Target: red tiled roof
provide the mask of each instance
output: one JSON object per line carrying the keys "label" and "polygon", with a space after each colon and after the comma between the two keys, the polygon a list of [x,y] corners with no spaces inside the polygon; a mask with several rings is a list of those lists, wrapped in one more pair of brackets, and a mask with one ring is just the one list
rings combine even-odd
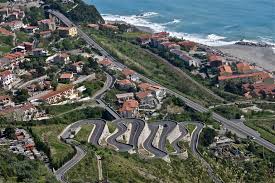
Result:
{"label": "red tiled roof", "polygon": [[256,79],[257,80],[263,80],[268,78],[272,78],[271,77],[268,73],[264,72],[254,72],[256,73],[244,74],[237,75],[227,76],[219,76],[218,79],[220,81],[231,79],[237,79],[248,78],[252,78],[252,77]]}
{"label": "red tiled roof", "polygon": [[116,82],[120,85],[130,85],[131,83],[131,81],[127,79],[123,79],[125,80],[119,80]]}
{"label": "red tiled roof", "polygon": [[233,73],[233,72],[230,66],[228,65],[224,65],[220,66],[219,70],[220,68],[220,72],[221,74],[226,73]]}
{"label": "red tiled roof", "polygon": [[269,84],[261,83],[257,83],[255,84],[244,84],[243,87],[245,91],[251,91],[255,92],[256,95],[261,95],[262,90],[263,91],[267,94],[271,94],[274,95],[275,93],[275,84]]}
{"label": "red tiled roof", "polygon": [[127,76],[135,74],[135,72],[133,70],[126,68],[122,70],[122,74],[125,76]]}
{"label": "red tiled roof", "polygon": [[73,74],[71,73],[63,73],[62,75],[61,73],[60,79],[69,79],[73,78]]}
{"label": "red tiled roof", "polygon": [[124,102],[122,108],[119,109],[120,112],[132,111],[138,108],[139,106],[139,105],[138,101],[134,100],[128,100]]}
{"label": "red tiled roof", "polygon": [[193,47],[197,45],[198,44],[192,41],[180,41],[182,42],[178,42],[178,45],[185,47],[189,47],[189,48]]}
{"label": "red tiled roof", "polygon": [[136,97],[139,99],[143,99],[152,93],[148,91],[142,91],[144,92],[140,92],[136,93]]}
{"label": "red tiled roof", "polygon": [[110,66],[113,62],[109,59],[107,58],[102,59],[104,60],[99,61],[99,64],[106,66]]}
{"label": "red tiled roof", "polygon": [[153,85],[149,83],[141,83],[137,86],[143,91],[149,91],[147,90],[152,91],[153,91],[161,89],[162,87],[158,85]]}
{"label": "red tiled roof", "polygon": [[40,23],[47,24],[54,22],[50,19],[44,19],[36,22]]}
{"label": "red tiled roof", "polygon": [[246,63],[242,62],[241,62],[237,64],[236,65],[236,66],[239,72],[244,72],[252,70],[251,69],[250,65]]}
{"label": "red tiled roof", "polygon": [[60,88],[55,91],[51,91],[51,92],[46,94],[46,95],[41,96],[39,99],[45,100],[59,94],[72,89],[75,87],[72,85],[67,85],[65,86],[64,86]]}
{"label": "red tiled roof", "polygon": [[210,62],[217,61],[221,61],[222,63],[223,58],[221,56],[213,54],[212,54],[208,56],[208,61]]}
{"label": "red tiled roof", "polygon": [[0,77],[7,77],[7,76],[12,74],[13,73],[9,70],[6,70],[0,73]]}

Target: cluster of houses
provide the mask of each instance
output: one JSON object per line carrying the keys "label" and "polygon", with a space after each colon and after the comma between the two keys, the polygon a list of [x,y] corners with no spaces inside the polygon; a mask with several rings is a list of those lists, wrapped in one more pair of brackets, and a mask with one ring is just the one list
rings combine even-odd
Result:
{"label": "cluster of houses", "polygon": [[122,69],[115,67],[111,60],[105,58],[97,62],[104,67],[112,70],[116,70],[122,75],[123,79],[117,80],[115,85],[117,89],[125,93],[120,93],[116,95],[117,104],[119,109],[118,110],[119,114],[123,117],[127,118],[142,117],[146,117],[143,115],[147,112],[153,112],[161,107],[161,103],[166,96],[166,89],[158,85],[151,84],[146,82],[142,82],[137,73],[130,69],[126,68]]}
{"label": "cluster of houses", "polygon": [[15,128],[15,133],[14,135],[15,139],[8,139],[8,138],[4,136],[0,138],[0,144],[3,145],[8,145],[9,147],[9,151],[10,151],[15,154],[19,154],[24,156],[32,160],[33,160],[37,159],[42,161],[47,162],[49,161],[47,156],[44,153],[37,150],[35,143],[33,139],[29,133],[24,129]]}
{"label": "cluster of houses", "polygon": [[[217,78],[217,86],[230,80],[238,80],[242,82],[243,86],[243,91],[244,96],[248,98],[257,97],[265,98],[274,99],[275,95],[275,85],[274,81],[273,74],[267,71],[250,64],[244,61],[230,59],[218,50],[216,50],[194,42],[185,40],[180,40],[170,37],[168,32],[159,32],[161,33],[149,34],[143,35],[137,38],[137,42],[141,45],[167,52],[167,51],[183,62],[188,67],[196,68],[198,73],[204,78],[208,77],[211,78]],[[201,72],[204,67],[211,68],[208,70],[215,71],[214,73],[209,73]]]}
{"label": "cluster of houses", "polygon": [[[50,52],[42,47],[37,47],[37,35],[41,38],[49,38],[53,33],[57,33],[61,38],[66,37],[73,37],[77,36],[77,27],[66,27],[59,25],[55,18],[51,16],[47,19],[38,20],[35,25],[25,25],[22,20],[25,16],[24,7],[15,8],[8,5],[0,8],[1,19],[0,28],[0,35],[7,37],[11,35],[14,39],[14,47],[7,53],[2,54],[0,58],[0,85],[1,89],[0,100],[0,116],[10,117],[14,120],[27,121],[34,119],[40,119],[46,117],[45,111],[38,107],[41,103],[46,103],[50,105],[77,99],[81,97],[81,93],[85,91],[85,87],[78,85],[85,81],[95,79],[95,73],[84,73],[83,70],[85,63],[82,59],[76,61],[71,59],[71,52]],[[45,60],[41,66],[46,71],[54,65],[59,69],[56,74],[58,85],[54,86],[53,80],[50,79],[48,75],[39,73],[40,72],[37,68],[25,69],[24,64],[31,62],[31,58],[44,58],[41,60]],[[24,103],[17,103],[14,98],[19,90],[26,90],[29,96],[28,100]],[[24,32],[34,42],[19,42],[16,38],[16,34],[19,32]],[[93,55],[89,54],[85,58],[91,57]]]}

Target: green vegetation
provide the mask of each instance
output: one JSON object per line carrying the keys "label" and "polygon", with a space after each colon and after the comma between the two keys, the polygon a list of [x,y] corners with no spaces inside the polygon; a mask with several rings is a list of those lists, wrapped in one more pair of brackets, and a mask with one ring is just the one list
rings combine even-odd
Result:
{"label": "green vegetation", "polygon": [[273,183],[275,180],[274,172],[274,168],[275,158],[274,153],[267,150],[263,150],[263,147],[254,144],[246,140],[242,140],[239,145],[238,143],[233,145],[245,153],[243,154],[250,158],[242,158],[234,157],[237,159],[219,156],[216,156],[207,148],[200,146],[201,151],[204,157],[212,166],[214,171],[221,177],[224,182],[231,183],[239,182],[248,183],[254,182],[267,183]]}
{"label": "green vegetation", "polygon": [[[71,20],[78,23],[104,23],[104,21],[100,14],[94,5],[88,5],[84,2],[81,0],[77,0],[73,1],[76,3],[67,5],[64,4],[60,1],[49,0],[45,0],[45,3],[50,5],[51,8],[54,9],[58,10],[66,16]],[[73,6],[76,5],[77,3],[77,6],[76,7],[72,9]]]}
{"label": "green vegetation", "polygon": [[[167,87],[178,91],[181,93],[189,96],[201,103],[207,105],[220,102],[214,97],[206,92],[196,85],[192,83],[190,79],[183,74],[178,72],[173,68],[166,63],[165,63],[160,59],[141,48],[137,45],[135,45],[128,41],[122,38],[117,37],[111,34],[105,34],[102,32],[98,32],[92,31],[91,34],[97,41],[113,55],[119,59],[120,61],[134,70],[154,80]],[[174,82],[178,80],[180,82]],[[202,92],[205,95],[201,95]]]}
{"label": "green vegetation", "polygon": [[57,169],[57,168],[61,166],[64,162],[72,157],[74,153],[74,149],[69,145],[62,142],[57,138],[59,134],[63,131],[67,125],[63,125],[59,124],[57,125],[44,125],[31,127],[32,129],[32,133],[39,137],[41,141],[48,145],[50,149],[50,157],[52,166]]}
{"label": "green vegetation", "polygon": [[45,19],[44,9],[42,7],[40,8],[35,7],[31,7],[29,10],[25,11],[25,18],[23,20],[24,23],[27,24],[33,25],[37,25],[37,21],[44,19]]}
{"label": "green vegetation", "polygon": [[20,89],[22,90],[18,90],[15,94],[16,94],[14,97],[14,101],[17,103],[21,103],[26,102],[29,96],[28,91],[25,89]]}
{"label": "green vegetation", "polygon": [[76,140],[79,142],[84,143],[88,141],[88,138],[94,127],[94,125],[84,125],[80,128],[82,129],[76,134],[75,139]]}
{"label": "green vegetation", "polygon": [[186,127],[187,129],[190,134],[190,136],[195,129],[196,127],[196,125],[192,124],[188,124]]}
{"label": "green vegetation", "polygon": [[214,129],[207,127],[208,128],[204,128],[200,136],[200,144],[202,144],[204,146],[208,146],[214,142],[214,138],[217,134],[217,133]]}
{"label": "green vegetation", "polygon": [[58,105],[44,106],[43,109],[45,109],[46,113],[52,115],[56,115],[61,114],[74,109],[82,105],[80,104],[82,103],[74,103],[72,104]]}
{"label": "green vegetation", "polygon": [[239,119],[241,118],[242,112],[237,106],[218,106],[220,107],[215,107],[213,110],[218,113],[229,119]]}
{"label": "green vegetation", "polygon": [[58,182],[54,177],[47,169],[43,163],[39,161],[33,160],[29,160],[22,156],[13,154],[8,151],[4,148],[1,147],[0,150],[0,182],[10,183],[19,182],[27,182],[48,183],[56,183]]}
{"label": "green vegetation", "polygon": [[11,49],[13,45],[13,36],[7,36],[0,34],[0,55],[2,55],[9,52]]}
{"label": "green vegetation", "polygon": [[68,180],[74,180],[71,182],[95,182],[98,177],[97,170],[97,166],[96,159],[94,154],[96,153],[102,157],[103,174],[106,179],[107,172],[109,181],[114,182],[126,183],[127,182],[137,182],[143,183],[150,182],[184,182],[188,183],[195,182],[202,182],[206,183],[211,181],[207,173],[201,166],[199,162],[191,156],[190,156],[185,160],[180,159],[176,156],[171,156],[171,163],[167,163],[160,159],[143,159],[136,154],[131,155],[127,153],[119,153],[112,150],[107,149],[97,148],[91,145],[88,145],[87,150],[87,156],[78,164],[70,170],[67,174]]}
{"label": "green vegetation", "polygon": [[83,93],[84,95],[88,96],[92,96],[100,89],[104,86],[104,83],[101,81],[96,80],[94,81],[87,81],[82,84],[84,85],[86,89]]}
{"label": "green vegetation", "polygon": [[248,126],[254,129],[260,133],[262,138],[263,138],[269,141],[274,144],[275,144],[275,125],[274,116],[272,116],[272,117],[264,119],[258,118],[251,118],[246,120],[245,123]]}

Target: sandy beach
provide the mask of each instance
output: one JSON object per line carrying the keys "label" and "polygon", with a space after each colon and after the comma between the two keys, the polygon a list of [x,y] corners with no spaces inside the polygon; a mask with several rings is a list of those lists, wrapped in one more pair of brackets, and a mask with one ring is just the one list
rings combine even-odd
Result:
{"label": "sandy beach", "polygon": [[254,63],[258,66],[270,71],[275,71],[275,53],[271,47],[255,47],[251,46],[235,45],[229,45],[225,46],[215,47],[221,50],[223,52],[239,58],[245,60],[250,63]]}

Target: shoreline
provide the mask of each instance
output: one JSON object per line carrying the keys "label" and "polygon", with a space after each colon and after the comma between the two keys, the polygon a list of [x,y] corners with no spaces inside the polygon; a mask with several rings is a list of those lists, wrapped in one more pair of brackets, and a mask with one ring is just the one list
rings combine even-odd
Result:
{"label": "shoreline", "polygon": [[[193,41],[204,46],[215,49],[220,51],[228,58],[241,61],[244,61],[254,65],[259,69],[262,70],[266,70],[270,72],[274,72],[275,70],[275,45],[267,44],[269,43],[258,42],[239,40],[234,43],[226,45],[216,46],[210,46],[199,42]],[[140,26],[128,23],[124,21],[110,21],[106,20],[106,22],[115,23],[123,23],[131,25],[138,29],[139,31],[151,34],[157,32],[154,30],[150,27],[144,26]],[[187,39],[184,40],[188,40],[188,37]]]}

